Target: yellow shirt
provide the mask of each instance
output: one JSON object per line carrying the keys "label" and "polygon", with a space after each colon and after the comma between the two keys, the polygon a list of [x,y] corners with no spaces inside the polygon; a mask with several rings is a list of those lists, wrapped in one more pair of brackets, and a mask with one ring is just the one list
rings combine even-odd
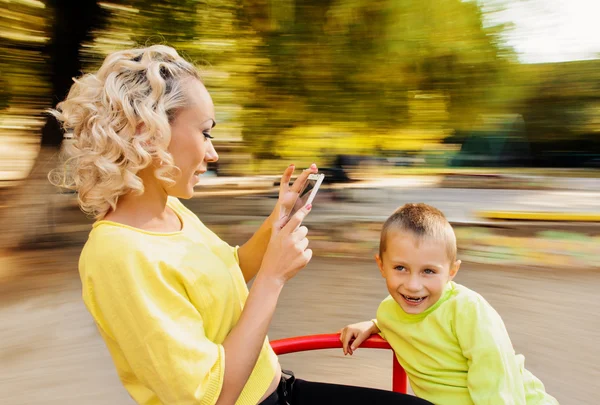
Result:
{"label": "yellow shirt", "polygon": [[400,363],[406,371],[415,394],[437,405],[557,405],[556,399],[546,393],[543,383],[524,367],[524,356],[516,354],[502,320],[499,315],[481,295],[459,284],[449,282],[441,299],[421,314],[406,314],[390,295],[379,306],[376,322],[384,338],[390,343]]}
{"label": "yellow shirt", "polygon": [[[178,232],[164,233],[147,231],[108,221],[99,221],[95,223],[80,257],[79,268],[83,289],[83,300],[94,319],[110,352],[122,383],[137,403],[147,405],[166,404],[171,405],[214,404],[220,395],[224,377],[225,355],[222,343],[239,320],[248,294],[248,289],[238,263],[237,251],[215,235],[190,211],[177,199],[169,198],[168,204],[180,218],[184,228]],[[255,405],[267,390],[275,375],[278,360],[266,339],[254,369],[236,404],[241,405]]]}

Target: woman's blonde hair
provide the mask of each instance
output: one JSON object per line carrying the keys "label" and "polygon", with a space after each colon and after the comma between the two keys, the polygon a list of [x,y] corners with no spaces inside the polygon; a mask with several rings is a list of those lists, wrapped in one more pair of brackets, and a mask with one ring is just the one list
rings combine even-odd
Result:
{"label": "woman's blonde hair", "polygon": [[174,183],[174,176],[178,171],[167,148],[171,137],[170,125],[178,110],[188,104],[182,81],[191,78],[200,79],[198,70],[179,55],[173,48],[161,44],[145,48],[120,51],[108,55],[98,71],[75,79],[67,97],[51,112],[61,124],[66,133],[65,151],[66,159],[63,166],[50,172],[49,179],[55,185],[76,190],[81,208],[84,212],[97,218],[103,218],[110,208],[115,209],[119,196],[132,192],[141,194],[144,190],[143,182],[136,174],[156,161],[161,162],[154,175],[168,185]]}

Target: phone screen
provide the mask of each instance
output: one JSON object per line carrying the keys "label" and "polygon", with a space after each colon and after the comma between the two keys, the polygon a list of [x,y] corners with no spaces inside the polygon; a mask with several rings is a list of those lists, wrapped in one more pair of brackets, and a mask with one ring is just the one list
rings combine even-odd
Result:
{"label": "phone screen", "polygon": [[303,187],[288,217],[290,218],[300,209],[310,203],[311,203],[324,177],[324,174],[311,174],[308,178]]}

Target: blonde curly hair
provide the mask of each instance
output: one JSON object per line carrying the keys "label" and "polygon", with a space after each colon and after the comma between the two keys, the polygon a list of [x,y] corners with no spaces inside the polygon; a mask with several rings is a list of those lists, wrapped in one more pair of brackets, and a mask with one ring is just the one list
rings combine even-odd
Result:
{"label": "blonde curly hair", "polygon": [[188,103],[182,82],[190,78],[200,79],[199,72],[193,65],[182,58],[173,48],[162,45],[155,45],[150,47],[120,51],[108,55],[98,71],[75,79],[67,97],[51,112],[61,124],[66,134],[65,150],[66,156],[63,166],[50,172],[49,179],[55,185],[77,191],[80,208],[86,213],[98,219],[103,218],[110,209],[115,209],[119,197],[130,192],[142,194],[144,190],[143,182],[136,174],[154,162],[162,162],[154,173],[157,178],[169,185],[174,183],[174,177],[178,171],[167,148],[171,138],[170,124],[179,110]]}

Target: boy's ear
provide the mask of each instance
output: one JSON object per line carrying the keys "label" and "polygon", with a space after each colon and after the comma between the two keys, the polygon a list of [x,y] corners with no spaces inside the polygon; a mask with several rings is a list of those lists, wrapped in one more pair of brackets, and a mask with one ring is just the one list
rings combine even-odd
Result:
{"label": "boy's ear", "polygon": [[385,275],[383,267],[383,263],[379,254],[376,254],[375,257],[375,259],[377,263],[379,269],[382,276],[383,277],[385,278]]}
{"label": "boy's ear", "polygon": [[457,260],[451,265],[449,276],[450,274],[450,280],[452,280],[456,275],[457,274],[461,264],[462,263],[461,260]]}

